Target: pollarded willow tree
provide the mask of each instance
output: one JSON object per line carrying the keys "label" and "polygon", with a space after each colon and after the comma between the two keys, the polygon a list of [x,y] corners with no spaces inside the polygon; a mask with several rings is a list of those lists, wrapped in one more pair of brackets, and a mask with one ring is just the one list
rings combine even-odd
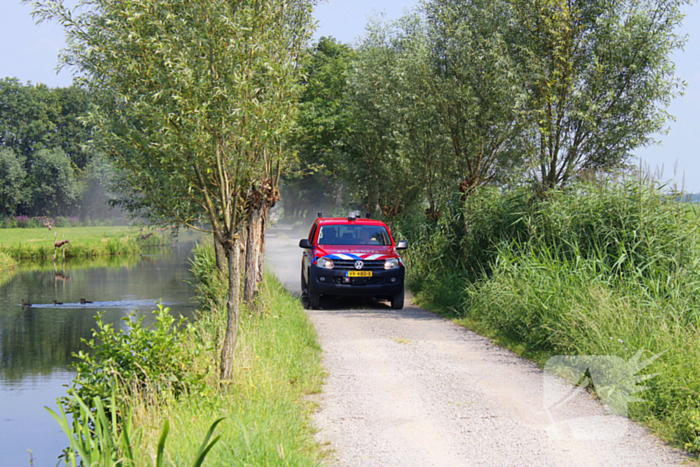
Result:
{"label": "pollarded willow tree", "polygon": [[427,19],[428,57],[431,72],[426,96],[437,109],[438,120],[449,139],[449,147],[457,171],[455,183],[464,195],[482,185],[502,181],[512,170],[523,163],[522,128],[519,112],[524,98],[524,91],[518,76],[517,66],[511,55],[507,28],[512,12],[506,1],[478,0],[430,0],[423,7]]}
{"label": "pollarded willow tree", "polygon": [[228,270],[227,328],[221,356],[221,377],[228,380],[232,376],[233,354],[237,336],[240,286],[239,241],[254,197],[260,196],[260,187],[276,177],[281,156],[280,141],[293,119],[293,102],[298,92],[299,59],[308,41],[311,23],[312,0],[84,0],[72,11],[59,0],[24,0],[33,5],[36,18],[61,22],[67,32],[68,46],[62,54],[62,64],[76,70],[82,84],[96,96],[98,109],[91,116],[99,133],[101,145],[121,173],[121,185],[143,206],[147,207],[155,217],[212,233],[227,255]]}
{"label": "pollarded willow tree", "polygon": [[687,0],[623,0],[601,1],[577,0],[506,0],[511,6],[512,18],[507,25],[512,55],[528,97],[522,112],[534,169],[531,177],[544,189],[562,186],[583,172],[614,169],[623,165],[631,156],[631,150],[653,142],[652,134],[663,129],[667,115],[664,109],[682,84],[674,76],[675,67],[669,55],[685,41],[675,32],[683,16],[680,9]]}
{"label": "pollarded willow tree", "polygon": [[348,77],[345,101],[349,109],[350,122],[349,129],[344,137],[344,178],[349,181],[356,199],[361,200],[366,212],[392,217],[401,212],[416,199],[421,190],[416,175],[412,172],[396,137],[398,129],[397,123],[402,117],[401,109],[397,105],[401,94],[399,68],[405,49],[403,30],[375,21],[368,25],[366,34],[359,44]]}

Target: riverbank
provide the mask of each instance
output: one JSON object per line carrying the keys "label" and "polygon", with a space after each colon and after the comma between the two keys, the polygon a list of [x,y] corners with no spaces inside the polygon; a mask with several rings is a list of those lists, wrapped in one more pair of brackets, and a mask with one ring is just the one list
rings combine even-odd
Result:
{"label": "riverbank", "polygon": [[[152,324],[152,311],[160,299],[171,309],[172,317],[193,316],[195,307],[193,280],[189,270],[192,244],[179,241],[173,245],[145,249],[142,255],[119,255],[59,260],[54,264],[51,259],[23,262],[10,273],[0,273],[0,386],[0,438],[3,448],[0,454],[0,466],[30,466],[30,449],[35,466],[55,466],[58,461],[57,457],[68,444],[65,437],[43,406],[56,409],[56,399],[66,395],[66,387],[75,375],[73,355],[87,348],[81,341],[91,339],[97,312],[104,313],[103,320],[117,329],[126,327],[121,318],[137,310],[137,316],[145,316],[145,325]],[[23,301],[31,302],[33,307],[21,307]],[[94,303],[80,304],[81,297]]]}
{"label": "riverbank", "polygon": [[8,255],[0,252],[0,286],[11,279],[16,271],[18,264],[16,260]]}
{"label": "riverbank", "polygon": [[[322,382],[321,352],[315,331],[298,300],[288,293],[271,274],[267,273],[260,292],[261,311],[241,311],[233,379],[223,385],[219,378],[220,347],[226,326],[226,283],[216,269],[213,249],[203,246],[196,249],[192,267],[200,303],[198,316],[185,327],[172,327],[167,316],[161,313],[153,331],[146,331],[134,323],[128,334],[116,334],[108,330],[95,338],[103,343],[101,358],[97,361],[87,359],[76,379],[77,387],[86,388],[81,395],[85,401],[97,395],[109,401],[113,383],[97,377],[103,374],[120,374],[127,385],[117,384],[121,414],[129,414],[130,433],[140,433],[132,438],[130,451],[135,465],[151,465],[161,439],[163,426],[169,426],[165,447],[166,465],[191,465],[208,430],[217,419],[224,418],[214,431],[220,439],[207,455],[206,465],[276,465],[317,466],[322,458],[322,447],[315,441],[311,415],[316,405],[305,397],[320,391]],[[130,364],[138,356],[138,365]],[[120,455],[126,452],[122,443]]]}
{"label": "riverbank", "polygon": [[58,258],[62,258],[65,250],[65,257],[76,258],[83,258],[140,253],[142,248],[148,246],[162,245],[170,242],[170,235],[166,232],[142,232],[133,227],[113,226],[109,227],[77,227],[57,228],[50,232],[47,228],[0,229],[0,253],[18,262],[33,260],[53,258],[56,251],[55,242],[69,241],[57,251]]}
{"label": "riverbank", "polygon": [[[696,272],[700,263],[700,245],[697,240],[698,220],[683,214],[687,208],[649,186],[632,183],[606,186],[582,185],[566,191],[553,191],[540,199],[525,190],[502,192],[487,189],[469,196],[462,211],[442,218],[438,224],[414,220],[404,222],[399,230],[412,242],[407,256],[410,274],[409,283],[420,305],[444,315],[545,367],[553,355],[605,356],[630,366],[630,381],[594,382],[595,390],[609,391],[602,399],[624,401],[628,416],[649,426],[664,439],[693,453],[700,453],[700,367],[696,364],[700,359],[700,279]],[[643,401],[630,402],[632,396],[640,397]]]}
{"label": "riverbank", "polygon": [[16,269],[17,265],[17,261],[9,255],[0,252],[0,273],[7,272],[11,270]]}

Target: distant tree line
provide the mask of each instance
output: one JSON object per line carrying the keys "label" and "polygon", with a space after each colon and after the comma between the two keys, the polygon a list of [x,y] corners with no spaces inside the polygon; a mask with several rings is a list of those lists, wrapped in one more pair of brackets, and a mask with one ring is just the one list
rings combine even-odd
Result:
{"label": "distant tree line", "polygon": [[90,109],[90,96],[85,90],[77,86],[62,88],[50,88],[42,84],[23,84],[14,78],[0,79],[0,181],[0,216],[20,215],[31,216],[104,216],[106,212],[104,183],[108,170],[101,158],[87,148],[92,134],[91,128],[80,121]]}
{"label": "distant tree line", "polygon": [[511,186],[528,184],[539,194],[579,179],[619,170],[630,161],[634,149],[653,143],[652,135],[664,129],[669,101],[683,88],[669,55],[684,44],[676,29],[682,19],[683,0],[616,0],[611,2],[578,0],[425,0],[412,12],[395,22],[371,21],[364,36],[354,48],[325,37],[312,49],[294,144],[297,154],[297,170],[285,178],[285,216],[308,212],[315,206],[351,206],[390,218],[415,209],[424,209],[428,217],[437,218],[447,206],[483,185]]}

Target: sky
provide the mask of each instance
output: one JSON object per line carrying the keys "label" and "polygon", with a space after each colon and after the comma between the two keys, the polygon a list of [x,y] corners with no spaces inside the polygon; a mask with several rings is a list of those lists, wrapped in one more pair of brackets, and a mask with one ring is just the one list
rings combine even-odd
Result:
{"label": "sky", "polygon": [[[668,110],[677,120],[668,122],[669,133],[655,136],[662,145],[644,148],[636,151],[638,162],[654,171],[664,169],[663,180],[674,179],[678,185],[691,192],[700,192],[700,5],[685,6],[686,17],[681,33],[689,35],[685,50],[676,52],[673,56],[677,75],[687,83],[683,97],[675,98]],[[70,85],[72,78],[68,69],[56,74],[57,55],[64,42],[62,30],[55,24],[36,25],[30,15],[32,9],[16,0],[0,0],[0,77],[17,77],[21,82],[44,83],[52,87]],[[368,19],[381,12],[385,13],[387,19],[396,19],[416,4],[417,0],[331,0],[316,7],[315,17],[318,22],[315,37],[332,36],[343,42],[353,42],[363,34]]]}

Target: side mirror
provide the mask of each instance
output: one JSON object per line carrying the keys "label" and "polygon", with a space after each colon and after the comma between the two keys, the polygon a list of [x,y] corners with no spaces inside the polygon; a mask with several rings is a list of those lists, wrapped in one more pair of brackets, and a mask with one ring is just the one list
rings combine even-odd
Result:
{"label": "side mirror", "polygon": [[308,239],[305,238],[300,240],[299,245],[300,248],[309,249],[313,248]]}
{"label": "side mirror", "polygon": [[408,249],[408,242],[404,240],[400,240],[397,245],[396,248],[398,250],[403,250]]}

